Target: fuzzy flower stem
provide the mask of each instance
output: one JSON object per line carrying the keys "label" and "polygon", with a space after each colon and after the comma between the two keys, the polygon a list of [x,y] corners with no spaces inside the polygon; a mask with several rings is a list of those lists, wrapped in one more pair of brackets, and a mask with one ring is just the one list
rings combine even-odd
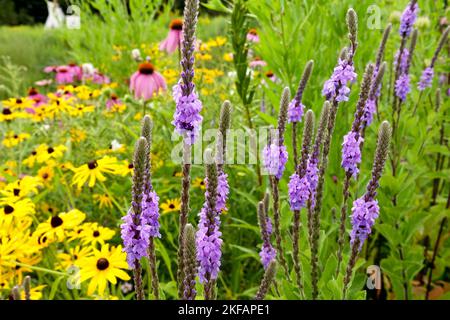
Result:
{"label": "fuzzy flower stem", "polygon": [[383,60],[384,56],[385,49],[387,41],[389,37],[390,33],[392,29],[392,25],[390,22],[384,31],[377,54],[376,61],[375,67],[376,65],[377,70],[378,70]]}
{"label": "fuzzy flower stem", "polygon": [[349,284],[352,276],[353,270],[354,267],[356,262],[359,251],[360,244],[360,240],[358,239],[357,238],[351,247],[351,252],[349,261],[347,266],[345,275],[344,280],[343,296],[343,300],[347,299],[346,298],[348,287]]}
{"label": "fuzzy flower stem", "polygon": [[[133,163],[134,167],[133,183],[132,188],[132,203],[133,221],[135,226],[140,226],[141,222],[140,222],[142,210],[142,201],[144,188],[146,164],[146,157],[148,157],[148,144],[146,138],[140,137],[136,143]],[[144,290],[142,284],[142,277],[141,272],[142,268],[138,259],[135,259],[134,264],[134,276],[136,296],[138,300],[144,300]],[[135,238],[140,237],[136,233]]]}
{"label": "fuzzy flower stem", "polygon": [[[208,182],[206,192],[207,192],[206,203],[206,219],[207,227],[206,236],[210,236],[214,231],[214,227],[216,223],[216,206],[218,178],[217,168],[216,164],[207,164],[206,167],[206,177]],[[204,288],[205,300],[209,300],[213,299],[213,283],[210,272],[206,270],[205,277],[206,282]]]}
{"label": "fuzzy flower stem", "polygon": [[[274,229],[276,241],[276,247],[278,254],[278,258],[280,263],[285,271],[287,278],[290,279],[288,266],[284,256],[280,226],[279,191],[279,180],[282,176],[278,177],[274,175],[271,175],[270,178],[272,189],[273,206],[274,216]],[[278,147],[282,147],[284,143],[284,135],[287,117],[287,113],[290,95],[289,88],[286,87],[283,92],[280,104],[280,108],[278,120],[278,140],[271,143],[278,143]],[[282,169],[284,170],[284,165]]]}
{"label": "fuzzy flower stem", "polygon": [[195,286],[196,282],[195,280],[197,272],[196,250],[195,237],[195,230],[191,224],[186,224],[184,234],[184,249],[185,247],[184,256],[184,272],[185,276],[184,281],[184,289],[185,289],[183,297],[184,300],[195,300],[196,294]]}
{"label": "fuzzy flower stem", "polygon": [[23,285],[25,296],[25,300],[31,300],[31,277],[28,275],[24,278]]}
{"label": "fuzzy flower stem", "polygon": [[184,229],[186,225],[188,220],[189,209],[189,191],[190,187],[191,151],[191,147],[188,143],[184,143],[183,156],[183,161],[184,163],[182,169],[183,178],[182,179],[181,204],[179,219],[179,234],[178,241],[179,245],[178,250],[178,268],[177,272],[178,288],[178,296],[179,298],[183,297],[184,291],[183,283],[184,275],[184,266],[183,262],[184,250],[183,242],[184,236]]}
{"label": "fuzzy flower stem", "polygon": [[181,75],[184,85],[182,88],[183,95],[188,96],[193,92],[194,87],[192,83],[194,75],[194,49],[195,35],[199,5],[199,0],[187,0],[185,4],[184,13],[183,25],[182,29],[183,31],[182,50],[182,62],[181,62],[183,71]]}
{"label": "fuzzy flower stem", "polygon": [[216,161],[218,168],[219,172],[223,172],[223,167],[226,162],[226,151],[227,145],[226,146],[227,135],[227,131],[230,129],[232,108],[230,103],[228,100],[223,103],[221,110],[219,122],[219,127],[218,134],[220,135],[217,140],[216,151]]}
{"label": "fuzzy flower stem", "polygon": [[[297,175],[302,178],[306,175],[308,160],[311,147],[313,131],[314,131],[314,114],[311,109],[307,111],[305,118],[305,123],[303,135],[302,149],[300,163],[297,167]],[[300,227],[300,210],[294,210],[294,218],[292,230],[293,238],[293,255],[294,269],[296,276],[297,284],[300,291],[300,295],[304,297],[302,280],[301,277],[301,265],[299,257],[299,233]]]}
{"label": "fuzzy flower stem", "polygon": [[264,275],[257,293],[255,297],[255,300],[263,300],[265,297],[269,289],[271,284],[273,281],[275,277],[276,271],[276,261],[274,260],[269,263],[269,264],[266,270],[265,271]]}
{"label": "fuzzy flower stem", "polygon": [[444,46],[448,39],[448,36],[450,31],[450,27],[447,27],[442,34],[437,47],[433,56],[430,66],[432,68],[434,68],[435,63],[438,57],[440,52]]}

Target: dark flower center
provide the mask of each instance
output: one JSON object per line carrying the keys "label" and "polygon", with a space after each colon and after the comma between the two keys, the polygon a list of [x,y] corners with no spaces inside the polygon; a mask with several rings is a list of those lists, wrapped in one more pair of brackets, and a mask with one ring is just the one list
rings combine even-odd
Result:
{"label": "dark flower center", "polygon": [[108,260],[104,258],[100,258],[100,260],[99,258],[96,265],[98,270],[104,270],[108,268],[109,266],[109,262]]}
{"label": "dark flower center", "polygon": [[249,33],[253,35],[257,35],[257,33],[256,29],[251,29],[250,28]]}
{"label": "dark flower center", "polygon": [[153,74],[154,70],[154,68],[152,64],[147,62],[145,62],[139,65],[139,72],[140,74],[149,75]]}
{"label": "dark flower center", "polygon": [[172,21],[170,25],[170,29],[175,30],[182,30],[183,22],[181,19],[176,19],[172,20]]}
{"label": "dark flower center", "polygon": [[175,205],[174,204],[170,204],[169,207],[170,209],[174,209],[175,207]]}
{"label": "dark flower center", "polygon": [[55,217],[52,217],[51,221],[51,225],[54,229],[55,228],[63,224],[63,220],[58,216],[54,216]]}
{"label": "dark flower center", "polygon": [[11,214],[14,210],[14,208],[12,206],[8,205],[7,204],[4,208],[4,213],[7,214]]}
{"label": "dark flower center", "polygon": [[88,168],[91,170],[96,169],[94,168],[98,167],[98,164],[96,160],[92,160],[94,161],[90,161],[88,164]]}
{"label": "dark flower center", "polygon": [[14,139],[18,139],[18,135],[16,133],[14,136]]}
{"label": "dark flower center", "polygon": [[46,242],[47,241],[47,237],[45,236],[40,236],[38,239],[38,244],[42,244]]}
{"label": "dark flower center", "polygon": [[47,149],[48,154],[49,153],[50,154],[54,152],[54,148],[50,147]]}
{"label": "dark flower center", "polygon": [[42,177],[44,178],[42,179],[46,179],[50,176],[49,175],[48,173],[44,173]]}
{"label": "dark flower center", "polygon": [[270,78],[273,77],[274,73],[273,75],[273,72],[269,71],[267,72],[266,73],[266,77]]}
{"label": "dark flower center", "polygon": [[15,197],[19,196],[20,192],[20,189],[14,188],[13,191],[14,196],[17,196]]}
{"label": "dark flower center", "polygon": [[21,104],[23,102],[22,99],[18,98],[17,100],[16,98],[16,103],[19,104]]}
{"label": "dark flower center", "polygon": [[118,96],[115,94],[111,94],[111,99],[115,101],[116,100],[118,99]]}
{"label": "dark flower center", "polygon": [[28,95],[32,96],[30,95],[34,95],[38,94],[38,91],[34,88],[33,87],[29,89],[28,94]]}
{"label": "dark flower center", "polygon": [[134,167],[134,165],[133,164],[129,164],[128,167],[128,169],[133,169]]}
{"label": "dark flower center", "polygon": [[8,115],[12,114],[11,110],[9,108],[5,108],[2,110],[2,114],[7,115]]}
{"label": "dark flower center", "polygon": [[31,153],[32,155],[36,155],[38,153],[36,151],[32,151]]}
{"label": "dark flower center", "polygon": [[96,231],[93,232],[93,236],[95,237],[99,237],[100,236],[100,232],[96,230]]}

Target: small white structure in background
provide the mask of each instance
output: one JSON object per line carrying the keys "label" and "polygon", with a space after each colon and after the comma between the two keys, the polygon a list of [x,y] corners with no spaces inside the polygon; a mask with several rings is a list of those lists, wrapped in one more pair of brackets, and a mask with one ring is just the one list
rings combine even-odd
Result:
{"label": "small white structure in background", "polygon": [[136,48],[131,51],[131,55],[134,60],[138,62],[142,61],[144,59],[142,59],[140,50]]}
{"label": "small white structure in background", "polygon": [[111,150],[114,151],[121,149],[123,146],[124,145],[120,144],[118,140],[114,139],[111,143]]}
{"label": "small white structure in background", "polygon": [[66,18],[66,27],[69,29],[80,29],[81,23],[81,18],[80,13],[81,15],[81,10],[78,6],[74,5],[72,5],[67,8],[66,13],[67,13]]}
{"label": "small white structure in background", "polygon": [[55,1],[47,1],[48,15],[45,25],[45,29],[54,29],[59,28],[63,26],[65,20],[65,16],[60,6],[59,5],[57,0],[53,0]]}

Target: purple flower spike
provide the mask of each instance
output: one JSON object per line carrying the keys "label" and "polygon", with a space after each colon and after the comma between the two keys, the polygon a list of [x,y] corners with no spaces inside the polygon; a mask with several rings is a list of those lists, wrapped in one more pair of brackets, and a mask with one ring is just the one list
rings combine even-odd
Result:
{"label": "purple flower spike", "polygon": [[295,172],[290,178],[288,185],[289,193],[289,199],[290,207],[292,211],[296,210],[300,210],[305,207],[310,194],[308,180],[306,176],[300,178]]}
{"label": "purple flower spike", "polygon": [[401,37],[406,37],[410,35],[414,24],[416,20],[419,9],[417,2],[413,5],[410,2],[403,12],[401,19],[400,32]]}
{"label": "purple flower spike", "polygon": [[429,67],[427,67],[423,72],[420,80],[418,84],[418,89],[421,91],[425,90],[425,88],[433,86],[432,85],[432,80],[434,75],[434,71],[433,68]]}
{"label": "purple flower spike", "polygon": [[348,63],[348,60],[344,59],[345,60],[339,59],[339,63],[334,69],[333,73],[330,79],[325,82],[322,92],[322,94],[328,100],[332,99],[337,94],[336,100],[339,102],[344,101],[348,101],[348,97],[350,90],[347,86],[348,82],[352,83],[356,81],[357,74],[354,71],[354,66]]}
{"label": "purple flower spike", "polygon": [[263,151],[263,156],[264,166],[270,175],[275,175],[276,179],[281,179],[283,174],[288,157],[288,154],[285,145],[279,146],[273,143],[266,146]]}
{"label": "purple flower spike", "polygon": [[147,250],[149,243],[149,239],[151,230],[150,226],[145,223],[143,219],[141,219],[140,224],[136,224],[134,220],[134,214],[131,208],[126,215],[121,219],[124,221],[121,226],[121,236],[123,240],[124,246],[124,250],[127,254],[127,261],[130,268],[134,270],[135,264],[135,260],[139,260],[143,257],[147,257]]}
{"label": "purple flower spike", "polygon": [[221,247],[222,243],[221,234],[219,230],[220,220],[217,215],[213,224],[209,223],[207,215],[207,210],[204,206],[199,213],[200,220],[197,233],[196,234],[197,258],[199,265],[199,279],[202,284],[208,281],[206,277],[207,273],[210,277],[210,279],[216,279],[220,270],[221,260]]}
{"label": "purple flower spike", "polygon": [[171,123],[176,127],[176,131],[186,139],[185,141],[189,144],[193,144],[198,136],[199,132],[199,128],[201,124],[203,117],[199,114],[202,108],[202,104],[194,91],[190,95],[186,96],[183,95],[179,97],[176,108],[176,111],[174,115],[174,121]]}
{"label": "purple flower spike", "polygon": [[376,105],[375,100],[371,99],[368,99],[366,103],[362,120],[363,120],[362,126],[368,126],[372,123],[373,119],[373,116],[376,111]]}
{"label": "purple flower spike", "polygon": [[379,215],[379,210],[378,201],[373,199],[365,201],[364,196],[353,202],[352,214],[351,219],[352,228],[351,235],[351,243],[352,245],[357,238],[360,240],[360,249],[370,233],[375,222]]}
{"label": "purple flower spike", "polygon": [[297,101],[295,98],[289,103],[288,114],[288,120],[290,123],[293,122],[300,122],[302,118],[304,111],[304,105],[300,102],[301,103],[297,103]]}
{"label": "purple flower spike", "polygon": [[395,87],[396,96],[402,100],[403,101],[405,101],[407,96],[410,91],[410,78],[408,74],[402,74],[396,82]]}
{"label": "purple flower spike", "polygon": [[341,165],[347,173],[350,173],[355,179],[359,171],[358,166],[361,161],[361,156],[360,145],[364,140],[359,134],[351,130],[344,138],[343,146],[342,151],[342,160]]}
{"label": "purple flower spike", "polygon": [[261,259],[261,263],[263,264],[264,269],[268,269],[267,268],[270,262],[276,258],[276,251],[270,243],[264,243],[260,252],[259,255]]}
{"label": "purple flower spike", "polygon": [[149,226],[149,237],[156,237],[161,238],[161,235],[159,231],[160,226],[159,221],[159,198],[157,194],[153,191],[143,194],[141,219]]}

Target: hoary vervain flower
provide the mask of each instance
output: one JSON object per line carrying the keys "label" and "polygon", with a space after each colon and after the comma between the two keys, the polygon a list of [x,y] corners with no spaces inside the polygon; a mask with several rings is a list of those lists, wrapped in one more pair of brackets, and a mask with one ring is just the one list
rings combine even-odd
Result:
{"label": "hoary vervain flower", "polygon": [[314,62],[311,59],[306,65],[301,79],[295,96],[289,104],[288,113],[288,122],[300,122],[302,118],[304,110],[304,106],[302,103],[302,98],[304,90],[312,72]]}
{"label": "hoary vervain flower", "polygon": [[[261,263],[263,264],[264,269],[266,269],[270,262],[276,258],[276,251],[273,247],[271,243],[270,239],[272,232],[272,227],[270,218],[268,215],[268,208],[265,207],[264,202],[260,201],[258,205],[258,219],[261,233],[261,237],[263,241],[263,244],[259,255],[261,259]],[[264,196],[268,198],[268,193]]]}
{"label": "hoary vervain flower", "polygon": [[399,29],[400,34],[402,37],[409,36],[412,31],[413,26],[417,18],[417,15],[419,11],[419,6],[418,8],[417,0],[412,0],[407,6],[403,12],[401,19],[400,30]]}

